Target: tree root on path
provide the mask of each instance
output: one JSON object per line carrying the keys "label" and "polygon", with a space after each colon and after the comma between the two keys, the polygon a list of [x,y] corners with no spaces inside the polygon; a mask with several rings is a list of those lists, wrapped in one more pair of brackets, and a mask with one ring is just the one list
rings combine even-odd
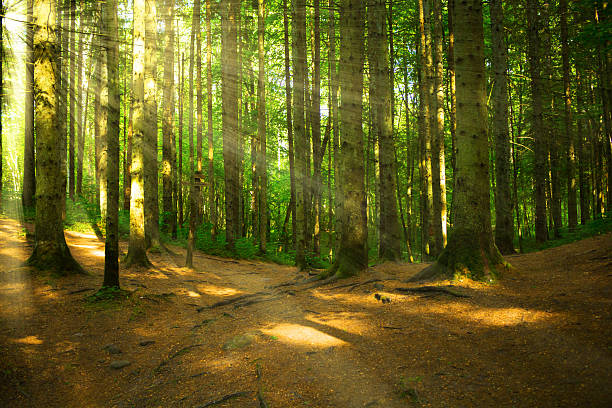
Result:
{"label": "tree root on path", "polygon": [[395,288],[394,291],[402,293],[412,293],[421,294],[425,293],[440,294],[447,294],[455,297],[462,298],[471,298],[471,296],[466,294],[461,293],[451,290],[455,286],[422,286],[413,288],[401,287]]}
{"label": "tree root on path", "polygon": [[356,282],[348,284],[341,285],[330,288],[333,289],[337,289],[350,287],[349,291],[353,291],[356,287],[368,284],[383,281],[380,279],[371,279],[363,282]]}
{"label": "tree root on path", "polygon": [[194,344],[189,346],[187,346],[177,351],[168,357],[168,359],[164,360],[157,366],[155,370],[156,372],[162,367],[166,365],[172,360],[177,357],[184,354],[188,351],[194,348],[204,346],[203,342],[198,344]]}
{"label": "tree root on path", "polygon": [[234,398],[242,397],[243,396],[249,395],[253,392],[242,391],[226,395],[216,400],[211,401],[206,403],[202,405],[197,406],[196,408],[204,408],[220,404]]}

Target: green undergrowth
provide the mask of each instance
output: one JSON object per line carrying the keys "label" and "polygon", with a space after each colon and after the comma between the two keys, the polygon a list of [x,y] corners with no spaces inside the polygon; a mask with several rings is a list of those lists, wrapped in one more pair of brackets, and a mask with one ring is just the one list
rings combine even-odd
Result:
{"label": "green undergrowth", "polygon": [[603,216],[589,221],[584,225],[579,225],[575,231],[569,231],[568,227],[563,227],[560,231],[561,238],[552,239],[543,243],[537,243],[534,236],[523,240],[523,252],[528,253],[556,247],[574,242],[595,236],[612,232],[612,216]]}

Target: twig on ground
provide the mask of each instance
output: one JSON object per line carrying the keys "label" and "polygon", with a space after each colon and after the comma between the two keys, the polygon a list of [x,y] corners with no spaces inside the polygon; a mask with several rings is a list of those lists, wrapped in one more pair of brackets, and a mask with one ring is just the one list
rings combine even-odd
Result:
{"label": "twig on ground", "polygon": [[222,403],[231,399],[251,394],[251,392],[243,391],[239,392],[238,392],[226,395],[216,400],[211,401],[206,403],[202,405],[197,406],[196,408],[203,408],[213,406]]}
{"label": "twig on ground", "polygon": [[68,292],[69,295],[74,294],[76,294],[88,291],[94,290],[96,289],[90,288],[84,288],[76,290],[75,290]]}

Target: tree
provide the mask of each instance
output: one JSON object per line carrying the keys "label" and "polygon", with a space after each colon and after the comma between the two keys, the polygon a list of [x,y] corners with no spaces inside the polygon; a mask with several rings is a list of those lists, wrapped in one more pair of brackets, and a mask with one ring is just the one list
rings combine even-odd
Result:
{"label": "tree", "polygon": [[206,0],[206,19],[207,41],[206,57],[207,71],[207,129],[208,151],[208,205],[210,213],[210,221],[212,225],[211,234],[213,241],[215,241],[218,227],[217,212],[215,197],[214,158],[213,129],[213,103],[212,80],[212,53],[211,4],[211,0]]}
{"label": "tree", "polygon": [[540,45],[538,6],[539,0],[527,0],[528,50],[529,67],[531,80],[532,100],[532,130],[534,141],[534,166],[533,177],[535,185],[535,226],[536,240],[541,243],[548,239],[548,232],[546,222],[546,188],[547,158],[546,139],[543,120],[543,108],[542,97],[543,89],[541,68]]}
{"label": "tree", "polygon": [[118,68],[119,58],[118,20],[117,13],[117,0],[106,0],[103,7],[103,15],[102,22],[104,27],[106,55],[107,61],[106,65],[108,73],[108,103],[106,107],[107,112],[107,186],[108,190],[107,197],[107,207],[105,253],[104,276],[103,287],[119,287],[119,228],[118,221],[119,199],[119,135],[120,103],[119,72]]}
{"label": "tree", "polygon": [[35,0],[33,9],[34,27],[33,45],[34,49],[34,87],[36,147],[37,154],[36,167],[37,178],[36,193],[35,246],[27,264],[42,270],[52,270],[62,275],[84,272],[81,267],[72,256],[65,240],[63,229],[63,215],[65,195],[65,174],[62,170],[62,153],[58,101],[57,83],[58,69],[58,53],[59,47],[56,31],[57,8],[55,0]]}
{"label": "tree", "polygon": [[259,144],[256,168],[258,181],[257,183],[258,191],[258,223],[259,229],[258,233],[259,247],[259,251],[262,255],[266,253],[267,232],[268,219],[267,221],[267,187],[266,134],[266,110],[265,101],[266,97],[265,80],[266,82],[264,40],[266,11],[265,4],[265,0],[258,0],[258,67],[257,110],[258,136]]}
{"label": "tree", "polygon": [[292,118],[294,142],[295,166],[295,194],[296,244],[296,264],[301,270],[307,267],[306,255],[307,207],[308,194],[306,184],[306,179],[308,175],[307,169],[306,156],[309,149],[305,126],[305,93],[306,71],[306,6],[304,0],[294,0],[292,4],[293,22],[292,26],[293,56],[293,99]]}
{"label": "tree", "polygon": [[496,183],[495,204],[496,223],[495,228],[495,243],[502,254],[511,254],[515,252],[513,242],[514,234],[513,223],[512,200],[510,185],[510,167],[511,163],[510,146],[510,138],[508,124],[507,52],[507,47],[505,41],[503,8],[501,0],[490,0],[491,23],[493,87],[492,91],[493,111],[493,133],[495,141],[495,179]]}
{"label": "tree", "polygon": [[71,200],[74,200],[75,188],[75,123],[76,119],[75,110],[75,93],[76,81],[75,83],[76,65],[75,57],[76,53],[75,48],[76,26],[76,0],[70,0],[70,11],[69,50],[70,77],[69,88],[69,104],[70,108],[69,119],[69,177],[68,175],[69,185],[68,191]]}
{"label": "tree", "polygon": [[176,221],[176,214],[173,209],[173,160],[174,118],[174,45],[175,41],[174,34],[174,0],[166,0],[164,12],[164,24],[166,43],[164,58],[164,76],[162,128],[163,138],[162,147],[163,155],[162,160],[163,206],[164,224],[166,232],[173,232]]}
{"label": "tree", "polygon": [[461,275],[480,280],[496,277],[497,269],[503,260],[494,243],[491,225],[488,162],[489,164],[486,112],[486,81],[484,59],[484,41],[482,7],[481,0],[465,0],[455,3],[455,63],[457,84],[457,166],[455,223],[449,235],[448,245],[435,264],[416,275],[413,279],[418,280],[435,277],[440,274]]}
{"label": "tree", "polygon": [[146,126],[144,85],[145,63],[145,0],[134,0],[133,47],[133,122],[131,172],[130,217],[130,228],[128,252],[125,263],[127,267],[134,265],[146,266],[150,265],[146,252],[145,227],[145,212],[144,201],[145,197],[143,184],[144,162],[144,135]]}
{"label": "tree", "polygon": [[368,264],[366,198],[364,180],[364,151],[362,127],[362,103],[363,91],[364,33],[363,3],[357,0],[342,0],[340,10],[340,33],[341,45],[339,74],[341,101],[339,113],[340,117],[341,147],[340,153],[339,178],[342,182],[341,224],[342,228],[337,258],[328,273],[340,278],[354,275],[366,269]]}
{"label": "tree", "polygon": [[34,202],[34,196],[36,187],[35,170],[34,129],[34,99],[33,84],[34,64],[33,41],[33,0],[27,0],[26,46],[25,69],[26,73],[25,78],[25,110],[24,133],[24,159],[23,182],[22,203],[24,207],[29,208],[33,206]]}
{"label": "tree", "polygon": [[389,71],[389,61],[386,10],[384,0],[375,0],[367,9],[368,25],[368,56],[370,72],[370,98],[372,122],[372,129],[378,142],[380,162],[379,190],[380,194],[379,257],[384,260],[397,261],[401,258],[400,237],[396,199],[395,149],[393,137],[391,102],[391,89]]}
{"label": "tree", "polygon": [[222,101],[223,156],[224,160],[225,182],[225,197],[226,239],[227,245],[230,250],[234,249],[235,240],[240,236],[239,219],[239,197],[240,193],[238,159],[237,161],[239,130],[238,113],[239,109],[238,96],[238,84],[237,22],[240,6],[240,0],[222,0],[220,4],[221,10],[222,47],[221,51]]}

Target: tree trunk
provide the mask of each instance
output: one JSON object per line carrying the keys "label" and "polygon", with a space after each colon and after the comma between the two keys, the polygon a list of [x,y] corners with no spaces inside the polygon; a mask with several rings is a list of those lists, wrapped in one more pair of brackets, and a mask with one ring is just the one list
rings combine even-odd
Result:
{"label": "tree trunk", "polygon": [[175,42],[174,35],[174,0],[166,0],[164,14],[164,27],[166,39],[166,45],[164,55],[163,117],[162,130],[163,134],[162,151],[162,172],[163,194],[163,223],[166,233],[170,233],[174,230],[176,221],[175,214],[173,210],[173,150],[174,128],[174,46]]}
{"label": "tree trunk", "polygon": [[432,0],[433,6],[433,25],[431,53],[433,58],[432,74],[433,78],[433,96],[431,102],[431,117],[433,121],[431,127],[432,159],[433,223],[435,243],[435,255],[439,254],[447,244],[447,220],[446,183],[444,137],[444,125],[443,50],[442,0]]}
{"label": "tree trunk", "polygon": [[259,142],[257,166],[259,213],[258,219],[259,233],[258,237],[259,243],[259,251],[261,255],[266,255],[267,229],[268,222],[267,211],[267,180],[266,139],[266,94],[265,83],[266,79],[264,42],[266,9],[264,0],[258,0],[258,77],[257,100],[257,108],[258,138]]}
{"label": "tree trunk", "polygon": [[400,236],[396,196],[395,148],[393,138],[391,102],[391,90],[389,70],[389,60],[386,9],[384,0],[375,0],[368,8],[367,14],[368,20],[368,55],[370,71],[370,99],[372,123],[372,130],[378,143],[379,159],[379,192],[380,210],[379,233],[379,256],[382,260],[397,261],[401,258]]}
{"label": "tree trunk", "polygon": [[306,240],[307,204],[308,194],[306,183],[308,177],[306,160],[306,153],[309,149],[305,126],[305,91],[306,61],[306,5],[304,0],[292,0],[293,14],[292,34],[293,38],[293,101],[292,120],[295,145],[295,156],[296,162],[294,163],[296,176],[295,186],[296,208],[296,265],[302,270],[307,267],[306,254]]}
{"label": "tree trunk", "polygon": [[57,80],[58,72],[58,54],[59,46],[56,30],[57,7],[55,0],[35,0],[33,8],[34,34],[33,40],[34,52],[34,86],[36,149],[37,153],[36,168],[37,178],[36,195],[35,244],[33,252],[27,262],[30,265],[43,270],[51,270],[62,275],[83,272],[79,264],[74,260],[66,243],[63,230],[63,212],[65,208],[65,171],[61,166],[65,163],[61,160],[62,148],[62,140],[58,104]]}
{"label": "tree trunk", "polygon": [[577,96],[577,107],[579,112],[577,125],[578,155],[578,165],[580,193],[580,213],[581,225],[585,225],[588,221],[590,217],[590,210],[589,198],[591,194],[590,192],[589,183],[587,172],[588,166],[588,154],[585,137],[585,129],[583,119],[585,115],[583,99],[583,90],[580,72],[578,70],[577,81],[577,88],[576,92]]}
{"label": "tree trunk", "polygon": [[207,67],[207,128],[208,150],[208,205],[210,213],[210,221],[212,225],[211,232],[212,242],[216,241],[217,230],[218,226],[218,220],[215,199],[215,191],[216,187],[214,173],[214,156],[213,133],[213,108],[212,75],[212,54],[211,7],[211,0],[206,0],[206,19],[207,41],[206,59]]}
{"label": "tree trunk", "polygon": [[434,276],[441,271],[451,275],[461,275],[480,280],[488,280],[496,275],[496,269],[503,261],[494,243],[490,219],[490,205],[488,163],[489,159],[487,133],[486,90],[486,81],[484,59],[484,42],[482,4],[480,0],[467,0],[456,3],[454,18],[456,22],[455,33],[456,38],[455,61],[457,80],[460,85],[457,89],[457,166],[455,223],[449,236],[448,245],[434,266],[426,269],[417,276],[418,279]]}
{"label": "tree trunk", "polygon": [[106,108],[108,101],[108,89],[107,76],[108,72],[106,64],[107,63],[106,48],[103,37],[99,37],[100,47],[98,56],[99,60],[99,71],[96,94],[99,100],[98,114],[95,120],[98,127],[97,160],[98,189],[100,213],[102,221],[106,220],[107,212],[107,193],[108,189],[107,182],[107,130],[108,112]]}
{"label": "tree trunk", "polygon": [[107,186],[108,184],[105,254],[104,275],[103,287],[119,287],[119,236],[118,223],[119,189],[119,144],[120,94],[118,62],[119,63],[118,21],[117,12],[117,0],[106,0],[103,7],[104,13],[103,22],[105,35],[108,78],[108,104],[106,108],[108,112],[107,127]]}
{"label": "tree trunk", "polygon": [[492,44],[492,58],[493,84],[492,97],[494,113],[493,122],[493,132],[495,143],[495,176],[496,180],[495,207],[496,220],[495,229],[495,243],[502,254],[511,254],[515,252],[513,243],[514,233],[511,189],[510,184],[510,167],[511,163],[510,146],[510,137],[508,127],[508,97],[507,74],[508,63],[507,58],[507,46],[505,42],[503,6],[501,0],[490,0]]}
{"label": "tree trunk", "polygon": [[222,0],[220,4],[221,10],[222,46],[221,56],[222,96],[222,117],[223,151],[225,178],[225,206],[226,228],[226,240],[228,249],[233,250],[235,245],[235,240],[240,237],[239,214],[239,200],[240,192],[237,154],[240,136],[238,118],[238,83],[237,24],[237,20],[240,9],[240,0]]}
{"label": "tree trunk", "polygon": [[567,169],[568,212],[568,226],[571,232],[577,228],[577,197],[576,190],[575,163],[576,159],[574,142],[575,138],[573,130],[571,112],[571,91],[570,76],[569,53],[568,34],[567,19],[568,15],[567,0],[560,0],[559,8],[560,20],[561,42],[562,63],[563,77],[564,101],[565,108],[564,115],[564,123]]}
{"label": "tree trunk", "polygon": [[33,0],[27,0],[27,14],[25,58],[25,102],[24,141],[24,161],[22,201],[23,207],[30,208],[34,205],[34,198],[36,186],[35,171],[34,129],[34,101],[33,78],[34,71],[33,28],[32,24],[33,18]]}
{"label": "tree trunk", "polygon": [[[78,45],[77,58],[77,76],[75,93],[76,91],[76,117],[77,127],[76,131],[77,137],[76,168],[76,181],[75,192],[77,196],[82,196],[83,162],[84,151],[83,106],[82,102],[83,86],[83,45],[85,41],[83,34],[81,34]],[[82,29],[85,25],[83,19],[83,15],[80,18],[80,31],[84,31]],[[81,14],[83,14],[83,6],[81,2]]]}
{"label": "tree trunk", "polygon": [[68,93],[69,91],[69,105],[70,109],[69,116],[69,173],[68,177],[69,183],[69,188],[68,190],[70,199],[74,201],[75,187],[75,122],[77,119],[75,113],[76,77],[76,63],[75,58],[76,52],[75,48],[76,42],[76,20],[75,16],[76,8],[76,0],[70,0],[70,13],[69,50],[69,61],[70,79]]}
{"label": "tree trunk", "polygon": [[534,140],[534,164],[533,177],[535,185],[535,203],[536,207],[535,216],[536,242],[540,243],[548,240],[548,234],[546,222],[546,180],[547,156],[546,139],[543,118],[543,104],[542,100],[543,88],[541,68],[541,62],[540,39],[539,31],[540,23],[538,15],[539,0],[527,0],[528,40],[528,56],[530,68],[531,85],[532,93],[532,133]]}
{"label": "tree trunk", "polygon": [[321,45],[320,26],[320,0],[313,0],[313,6],[314,14],[313,18],[312,53],[313,76],[312,81],[312,91],[311,95],[312,101],[311,109],[312,115],[311,125],[312,139],[313,164],[312,187],[313,204],[312,213],[312,220],[313,244],[312,249],[315,256],[320,255],[320,241],[321,219],[322,204],[321,183],[321,169],[323,157],[321,142],[321,117],[320,113],[321,101],[321,95],[320,91],[321,81],[321,71],[320,67],[321,63],[320,52]]}
{"label": "tree trunk", "polygon": [[145,0],[134,0],[133,7],[134,22],[133,33],[133,115],[132,154],[130,170],[131,174],[130,217],[130,230],[128,252],[125,263],[127,268],[133,265],[148,266],[149,262],[146,252],[145,227],[145,210],[144,201],[145,197],[143,184],[144,178],[144,139],[148,120],[145,114],[144,76],[145,72]]}
{"label": "tree trunk", "polygon": [[363,70],[364,56],[364,13],[362,1],[354,0],[342,0],[340,8],[341,60],[339,73],[341,94],[340,119],[343,125],[341,129],[342,149],[340,153],[340,171],[342,206],[342,230],[338,255],[329,273],[335,273],[335,277],[345,277],[355,275],[368,267],[366,197],[364,182],[364,152],[362,126]]}
{"label": "tree trunk", "polygon": [[[196,163],[197,173],[201,175],[203,172],[203,159],[202,155],[203,143],[203,105],[202,82],[202,49],[201,16],[201,2],[198,0],[197,15],[194,21],[195,23],[194,29],[196,34],[196,62],[196,137]],[[201,185],[196,185],[197,211],[197,224],[200,225],[203,219],[203,201]]]}
{"label": "tree trunk", "polygon": [[455,0],[448,0],[448,29],[449,33],[448,38],[448,53],[447,58],[448,62],[449,90],[450,107],[449,111],[451,142],[451,165],[453,176],[452,184],[453,188],[449,218],[452,225],[453,221],[454,201],[456,162],[456,82],[454,58],[454,20],[453,20]]}
{"label": "tree trunk", "polygon": [[295,177],[294,154],[294,146],[292,117],[291,94],[290,58],[289,43],[289,24],[287,0],[283,0],[283,12],[284,34],[285,78],[285,96],[287,129],[288,141],[289,168],[290,172],[290,209],[292,224],[292,242],[296,243],[296,217],[295,194]]}
{"label": "tree trunk", "polygon": [[184,69],[185,61],[184,54],[181,53],[179,62],[180,64],[179,89],[179,108],[178,131],[178,166],[177,170],[178,174],[177,193],[178,221],[179,228],[182,228],[184,223],[184,218],[183,179],[183,126],[184,104]]}
{"label": "tree trunk", "polygon": [[422,248],[421,252],[424,259],[429,257],[432,253],[431,240],[432,225],[431,221],[433,208],[433,194],[431,158],[431,130],[429,120],[430,112],[429,69],[430,67],[428,53],[428,30],[426,30],[429,20],[425,18],[426,14],[426,10],[424,0],[419,0],[419,33],[418,52],[419,62],[418,66],[419,72],[419,97],[420,101],[419,120],[419,133],[421,156],[419,161],[421,181],[421,244]]}
{"label": "tree trunk", "polygon": [[159,234],[159,211],[158,188],[158,164],[157,143],[158,135],[157,118],[158,120],[156,93],[157,83],[157,23],[156,0],[145,0],[145,65],[144,88],[145,125],[144,163],[145,215],[145,235],[148,248],[160,249],[161,245]]}

